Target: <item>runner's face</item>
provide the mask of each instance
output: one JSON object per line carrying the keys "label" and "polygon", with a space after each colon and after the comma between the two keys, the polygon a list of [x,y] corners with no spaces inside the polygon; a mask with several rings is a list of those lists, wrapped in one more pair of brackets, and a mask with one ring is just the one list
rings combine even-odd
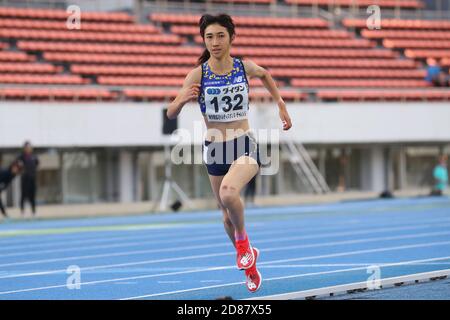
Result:
{"label": "runner's face", "polygon": [[220,58],[229,53],[231,46],[231,40],[227,29],[219,24],[212,24],[205,29],[205,33],[204,37],[205,45],[207,49],[214,58]]}

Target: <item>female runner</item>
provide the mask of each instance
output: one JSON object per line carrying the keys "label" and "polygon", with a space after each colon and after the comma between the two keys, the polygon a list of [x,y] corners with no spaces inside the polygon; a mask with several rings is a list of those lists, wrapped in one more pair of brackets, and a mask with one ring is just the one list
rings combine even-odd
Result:
{"label": "female runner", "polygon": [[249,60],[243,61],[230,55],[231,46],[235,36],[235,26],[230,16],[223,14],[217,16],[203,15],[199,22],[200,32],[206,48],[198,61],[197,67],[189,72],[184,81],[182,89],[168,107],[167,114],[169,120],[177,117],[185,104],[197,98],[207,128],[206,137],[203,147],[203,155],[213,192],[222,211],[224,227],[237,252],[237,268],[245,270],[247,290],[254,292],[260,288],[263,278],[255,266],[259,253],[258,249],[251,246],[244,224],[244,206],[240,196],[241,189],[258,173],[260,165],[258,145],[249,127],[247,116],[249,105],[249,85],[248,78],[259,77],[279,107],[279,114],[284,130],[290,129],[292,125],[286,106],[273,79],[268,71]]}

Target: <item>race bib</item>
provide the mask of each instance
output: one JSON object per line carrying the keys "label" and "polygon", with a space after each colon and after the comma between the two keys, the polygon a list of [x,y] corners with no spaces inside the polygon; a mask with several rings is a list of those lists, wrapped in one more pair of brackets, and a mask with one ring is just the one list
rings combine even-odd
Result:
{"label": "race bib", "polygon": [[246,83],[238,83],[240,84],[235,84],[224,87],[207,87],[205,90],[205,97],[206,115],[209,122],[227,122],[245,119],[247,118],[248,106],[248,91]]}

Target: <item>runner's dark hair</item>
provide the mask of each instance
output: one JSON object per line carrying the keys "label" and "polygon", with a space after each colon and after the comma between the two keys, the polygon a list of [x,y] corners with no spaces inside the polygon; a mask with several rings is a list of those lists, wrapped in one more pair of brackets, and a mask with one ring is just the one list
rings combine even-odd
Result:
{"label": "runner's dark hair", "polygon": [[[229,15],[225,14],[214,15],[206,14],[200,18],[199,22],[200,34],[204,41],[205,37],[205,31],[208,26],[216,23],[226,28],[228,32],[231,40],[235,33],[235,25],[232,19]],[[204,52],[199,58],[197,62],[197,67],[207,61],[210,57],[210,52],[205,48]]]}

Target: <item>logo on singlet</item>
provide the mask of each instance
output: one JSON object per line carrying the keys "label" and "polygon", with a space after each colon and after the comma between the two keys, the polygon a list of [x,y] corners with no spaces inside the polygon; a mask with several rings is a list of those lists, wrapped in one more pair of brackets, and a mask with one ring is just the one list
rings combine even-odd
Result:
{"label": "logo on singlet", "polygon": [[208,88],[207,90],[207,94],[214,95],[219,95],[221,92],[221,90],[217,88]]}
{"label": "logo on singlet", "polygon": [[238,83],[243,82],[243,77],[241,76],[236,77],[233,81],[233,83]]}

